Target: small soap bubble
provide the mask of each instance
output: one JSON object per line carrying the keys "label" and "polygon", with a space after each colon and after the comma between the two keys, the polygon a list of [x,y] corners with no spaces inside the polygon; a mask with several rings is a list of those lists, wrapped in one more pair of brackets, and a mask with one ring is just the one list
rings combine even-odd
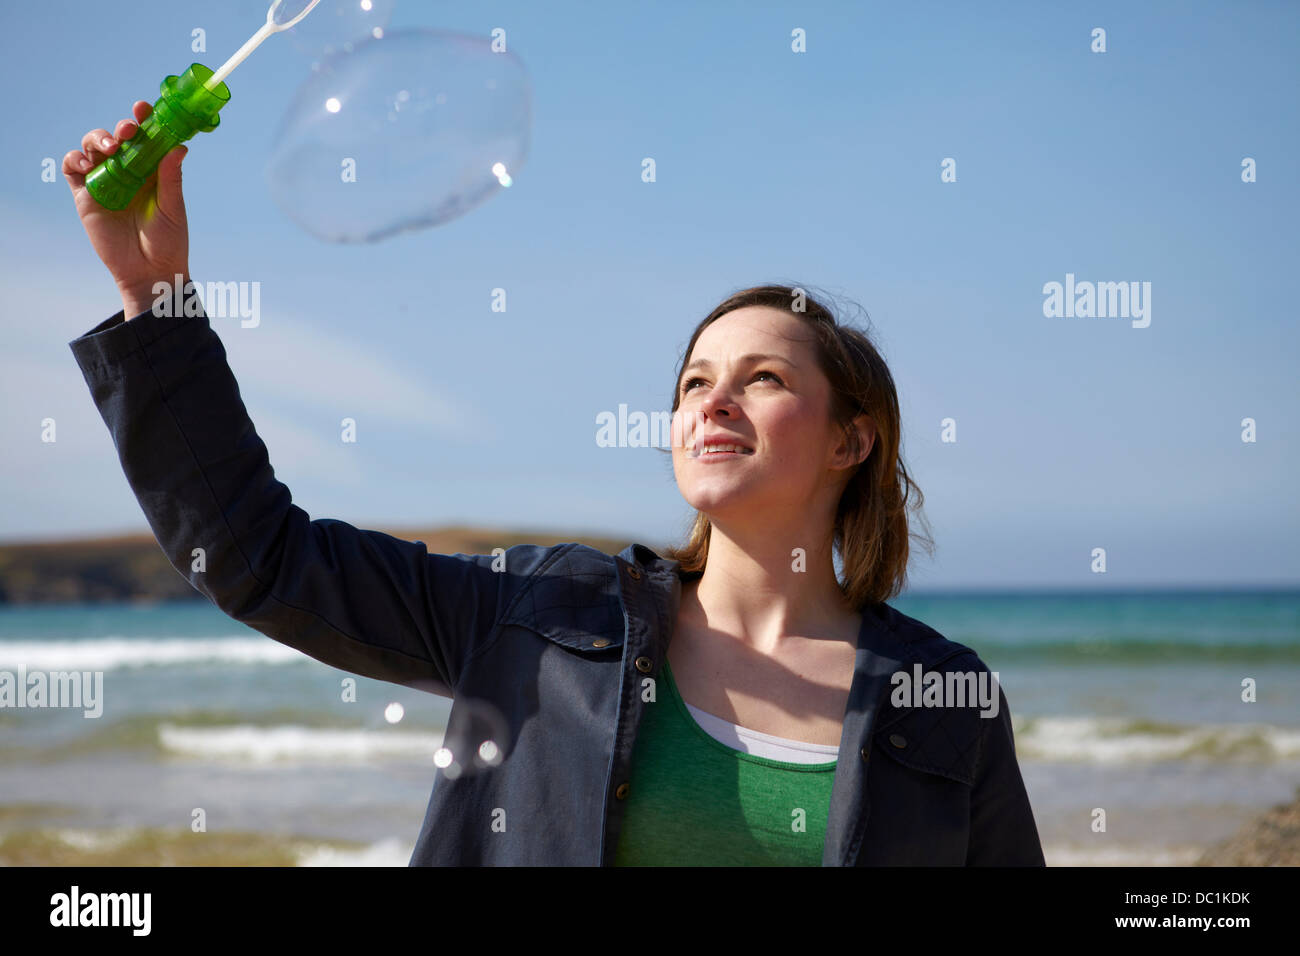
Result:
{"label": "small soap bubble", "polygon": [[273,198],[292,220],[320,239],[336,242],[370,242],[402,232],[435,226],[460,216],[512,184],[527,156],[531,132],[531,90],[526,71],[513,53],[492,53],[489,38],[432,30],[403,30],[358,42],[351,51],[337,53],[322,61],[298,91],[282,123],[266,171]]}
{"label": "small soap bubble", "polygon": [[450,780],[500,765],[509,744],[509,731],[504,717],[496,707],[486,700],[460,697],[454,699],[442,745],[433,755],[433,762]]}
{"label": "small soap bubble", "polygon": [[500,763],[502,756],[500,749],[496,742],[492,740],[486,740],[480,746],[478,752],[479,758],[482,763],[487,766],[495,766]]}
{"label": "small soap bubble", "polygon": [[395,724],[401,721],[404,715],[404,709],[402,704],[398,702],[392,702],[385,707],[384,716],[386,721],[391,724]]}

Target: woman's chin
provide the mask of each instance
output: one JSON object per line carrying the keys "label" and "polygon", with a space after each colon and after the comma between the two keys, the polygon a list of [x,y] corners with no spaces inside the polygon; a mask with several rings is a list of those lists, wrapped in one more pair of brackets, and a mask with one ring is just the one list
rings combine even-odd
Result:
{"label": "woman's chin", "polygon": [[713,520],[717,517],[722,517],[728,514],[743,513],[746,509],[746,503],[750,496],[737,488],[707,487],[713,483],[705,482],[706,487],[695,486],[682,495],[690,506]]}

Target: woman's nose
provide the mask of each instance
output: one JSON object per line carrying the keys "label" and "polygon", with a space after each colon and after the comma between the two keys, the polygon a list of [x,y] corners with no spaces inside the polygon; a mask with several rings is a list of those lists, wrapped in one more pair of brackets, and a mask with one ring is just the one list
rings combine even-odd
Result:
{"label": "woman's nose", "polygon": [[728,417],[732,416],[738,411],[738,407],[730,390],[730,386],[722,385],[710,389],[698,407],[699,411],[708,416],[717,416]]}

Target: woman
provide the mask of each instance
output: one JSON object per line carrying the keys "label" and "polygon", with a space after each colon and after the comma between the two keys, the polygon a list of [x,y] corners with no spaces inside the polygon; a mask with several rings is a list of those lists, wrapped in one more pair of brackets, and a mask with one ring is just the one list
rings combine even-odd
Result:
{"label": "woman", "polygon": [[[886,605],[906,579],[910,480],[899,459],[899,411],[892,378],[870,342],[795,289],[771,285],[736,294],[707,316],[691,338],[674,395],[674,469],[680,490],[699,513],[689,542],[666,559],[635,543],[615,557],[578,544],[514,546],[497,555],[430,555],[424,545],[306,515],[276,478],[245,409],[219,339],[200,310],[153,310],[155,284],[190,274],[178,147],[127,210],[104,211],[84,191],[85,173],[132,135],[151,108],[142,100],[112,134],[94,129],[62,165],[91,243],[118,283],[124,309],[69,343],[119,451],[124,470],[164,551],[177,570],[227,614],[319,660],[352,672],[453,697],[447,740],[470,739],[486,704],[499,713],[498,753],[454,752],[440,763],[412,864],[1042,865],[1042,851],[1016,759],[1006,699],[977,655]],[[844,563],[842,584],[832,561],[837,547]]]}

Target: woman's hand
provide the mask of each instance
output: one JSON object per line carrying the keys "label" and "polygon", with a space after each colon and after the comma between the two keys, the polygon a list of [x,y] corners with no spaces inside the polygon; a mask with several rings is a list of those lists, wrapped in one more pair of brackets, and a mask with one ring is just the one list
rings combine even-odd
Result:
{"label": "woman's hand", "polygon": [[170,290],[178,273],[188,283],[188,228],[181,186],[181,162],[188,149],[184,145],[171,150],[125,209],[115,211],[101,207],[85,188],[85,175],[133,135],[152,112],[152,106],[142,99],[133,105],[134,120],[121,119],[112,135],[103,129],[93,129],[83,136],[81,149],[68,151],[61,167],[73,193],[76,209],[94,249],[114,278],[122,298],[125,318],[129,319],[151,308],[157,295],[153,290],[157,282],[166,282]]}

